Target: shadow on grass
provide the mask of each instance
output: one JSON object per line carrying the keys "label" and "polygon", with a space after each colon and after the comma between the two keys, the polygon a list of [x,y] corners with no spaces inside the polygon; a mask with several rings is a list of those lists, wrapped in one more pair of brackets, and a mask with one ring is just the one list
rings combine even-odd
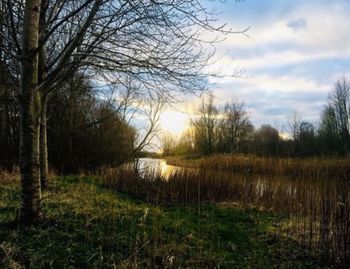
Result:
{"label": "shadow on grass", "polygon": [[18,192],[18,187],[0,187],[1,198],[0,217],[0,267],[9,268],[89,268],[320,268],[312,257],[308,256],[307,252],[291,241],[276,237],[273,231],[276,221],[280,221],[276,216],[253,209],[243,209],[226,204],[210,204],[201,206],[159,208],[131,199],[127,196],[100,187],[98,183],[91,178],[66,177],[53,182],[49,190],[44,193],[43,211],[47,219],[42,223],[28,227],[8,225],[15,218],[18,201],[13,200],[19,196],[13,194],[7,195],[9,191]]}

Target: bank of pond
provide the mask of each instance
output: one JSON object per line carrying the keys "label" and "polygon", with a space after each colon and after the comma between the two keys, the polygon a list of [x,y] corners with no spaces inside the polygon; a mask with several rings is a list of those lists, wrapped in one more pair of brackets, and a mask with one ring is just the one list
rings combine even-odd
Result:
{"label": "bank of pond", "polygon": [[345,159],[295,159],[257,158],[224,155],[204,158],[195,160],[179,159],[139,159],[139,177],[129,177],[126,170],[119,170],[117,175],[113,176],[113,170],[105,172],[104,179],[107,185],[111,186],[120,191],[128,193],[149,203],[161,206],[184,206],[204,204],[215,202],[223,202],[236,203],[245,208],[257,208],[284,217],[285,222],[278,227],[277,234],[295,240],[300,244],[317,253],[324,259],[342,266],[348,263],[350,240],[350,213],[349,180],[350,162]]}
{"label": "bank of pond", "polygon": [[[349,185],[345,160],[259,160],[237,159],[237,163],[233,164],[234,157],[222,156],[222,159],[176,160],[177,167],[173,160],[144,158],[117,168],[103,168],[99,174],[51,178],[49,190],[43,192],[43,205],[45,220],[40,224],[27,228],[16,225],[14,221],[20,207],[20,184],[17,176],[2,176],[0,180],[0,267],[9,268],[349,268],[350,226]],[[254,170],[234,168],[259,162],[260,166]],[[259,173],[259,168],[273,166],[269,173]],[[298,169],[295,173],[286,174],[286,167]]]}

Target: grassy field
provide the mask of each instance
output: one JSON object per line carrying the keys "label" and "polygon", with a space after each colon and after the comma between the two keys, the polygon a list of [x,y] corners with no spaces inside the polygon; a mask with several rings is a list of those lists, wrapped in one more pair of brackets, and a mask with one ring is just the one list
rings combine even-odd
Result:
{"label": "grassy field", "polygon": [[43,222],[29,228],[20,227],[13,222],[18,212],[20,198],[18,182],[13,179],[2,178],[0,188],[0,268],[330,268],[308,254],[308,249],[302,247],[290,239],[276,235],[276,228],[282,225],[285,220],[283,216],[251,208],[245,208],[233,203],[206,203],[182,207],[176,206],[155,206],[101,186],[98,181],[90,177],[75,177],[62,177],[52,180],[49,190],[43,193],[43,209],[46,218]]}

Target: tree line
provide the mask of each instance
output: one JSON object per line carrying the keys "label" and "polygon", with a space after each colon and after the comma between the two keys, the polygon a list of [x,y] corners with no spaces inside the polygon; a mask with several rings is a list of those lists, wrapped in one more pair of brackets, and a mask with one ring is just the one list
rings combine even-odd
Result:
{"label": "tree line", "polygon": [[[81,75],[75,74],[49,99],[47,111],[47,138],[48,156],[51,168],[60,173],[76,173],[82,170],[88,170],[92,171],[103,165],[112,165],[122,161],[124,157],[131,154],[136,143],[136,129],[130,125],[118,110],[118,105],[107,100],[97,98],[94,89],[89,80]],[[19,144],[19,135],[20,131],[19,120],[19,111],[15,96],[16,90],[0,85],[0,150],[1,154],[0,167],[10,170],[18,166]]]}
{"label": "tree line", "polygon": [[344,76],[336,81],[330,93],[325,107],[321,114],[318,123],[313,123],[303,119],[299,113],[295,112],[289,117],[287,130],[289,137],[282,137],[279,129],[268,124],[264,124],[256,129],[251,122],[243,102],[230,102],[222,106],[214,105],[214,97],[210,94],[202,98],[201,104],[190,120],[189,128],[177,139],[170,133],[164,134],[161,139],[162,151],[164,155],[179,155],[183,154],[202,155],[208,155],[218,153],[231,153],[252,154],[264,156],[300,157],[323,156],[347,156],[350,151],[350,121],[350,82]]}

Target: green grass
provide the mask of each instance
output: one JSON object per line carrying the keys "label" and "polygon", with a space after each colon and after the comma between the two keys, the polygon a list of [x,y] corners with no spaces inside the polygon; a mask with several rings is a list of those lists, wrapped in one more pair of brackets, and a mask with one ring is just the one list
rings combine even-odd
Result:
{"label": "green grass", "polygon": [[251,209],[246,209],[230,204],[213,204],[183,208],[173,207],[161,208],[152,206],[119,193],[103,188],[93,178],[75,177],[62,177],[52,182],[49,190],[43,194],[43,209],[45,216],[43,223],[28,228],[8,225],[10,221],[14,220],[18,211],[20,198],[18,183],[0,183],[0,268],[176,268],[321,268],[313,258],[308,255],[307,251],[292,241],[276,236],[275,228],[282,220],[270,213]]}

